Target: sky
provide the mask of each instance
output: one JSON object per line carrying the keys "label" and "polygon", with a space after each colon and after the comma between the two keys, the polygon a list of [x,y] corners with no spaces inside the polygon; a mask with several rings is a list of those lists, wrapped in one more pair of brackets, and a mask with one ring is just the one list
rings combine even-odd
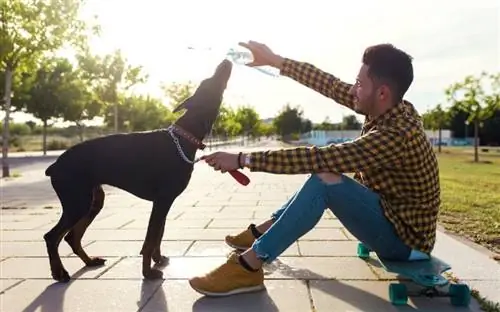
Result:
{"label": "sky", "polygon": [[[97,13],[102,29],[102,37],[91,41],[93,51],[98,54],[120,49],[132,65],[142,65],[150,77],[147,85],[141,86],[140,91],[162,97],[161,83],[192,81],[196,84],[211,74],[229,48],[238,46],[239,41],[255,40],[264,43],[281,56],[308,62],[349,82],[353,83],[360,67],[362,53],[367,46],[380,43],[391,43],[409,53],[413,58],[415,79],[406,96],[421,113],[439,103],[447,105],[444,93],[446,87],[470,74],[478,74],[482,71],[500,71],[500,1],[486,0],[465,1],[435,0],[408,1],[376,0],[341,1],[310,0],[306,1],[258,0],[243,2],[224,0],[169,0],[89,0],[84,13],[89,16]],[[233,67],[233,72],[223,100],[231,106],[252,105],[263,118],[274,117],[286,103],[302,106],[304,117],[320,123],[327,117],[334,122],[340,121],[343,115],[353,113],[327,98],[286,77],[271,77],[253,69],[238,65]]]}

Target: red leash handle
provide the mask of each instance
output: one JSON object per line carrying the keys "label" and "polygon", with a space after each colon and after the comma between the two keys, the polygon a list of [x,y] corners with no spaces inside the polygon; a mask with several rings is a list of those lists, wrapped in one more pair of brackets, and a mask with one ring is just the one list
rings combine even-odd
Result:
{"label": "red leash handle", "polygon": [[233,178],[241,184],[245,186],[246,186],[250,183],[250,179],[243,173],[237,170],[232,170],[234,171],[229,171],[229,172]]}

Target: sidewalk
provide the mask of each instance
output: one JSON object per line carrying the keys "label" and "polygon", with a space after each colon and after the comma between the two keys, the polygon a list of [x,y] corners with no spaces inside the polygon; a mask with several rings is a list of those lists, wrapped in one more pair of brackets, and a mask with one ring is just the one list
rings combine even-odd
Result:
{"label": "sidewalk", "polygon": [[[152,205],[116,189],[106,188],[107,195],[104,209],[88,230],[83,242],[85,250],[92,256],[105,256],[107,261],[104,267],[87,271],[63,240],[60,246],[60,253],[67,270],[76,279],[68,284],[56,284],[51,279],[45,247],[42,236],[58,220],[60,209],[55,195],[47,183],[40,192],[30,193],[28,185],[8,188],[9,180],[5,184],[4,195],[10,198],[15,194],[32,203],[27,209],[10,209],[1,211],[0,292],[0,310],[4,312],[31,311],[114,311],[118,312],[133,311],[303,311],[319,312],[340,311],[480,311],[473,298],[469,308],[453,308],[447,298],[418,298],[409,300],[410,306],[403,308],[392,307],[388,297],[388,284],[396,280],[395,275],[386,273],[373,261],[365,262],[356,256],[356,241],[327,210],[317,227],[294,244],[274,263],[266,267],[266,281],[267,291],[225,298],[206,298],[192,290],[187,283],[188,277],[205,272],[222,263],[230,249],[223,243],[224,235],[238,232],[252,222],[260,222],[284,202],[303,182],[306,177],[302,175],[286,176],[246,172],[252,181],[247,187],[238,185],[230,176],[217,173],[207,166],[201,164],[196,166],[190,185],[174,204],[169,214],[162,249],[171,262],[164,270],[165,281],[151,282],[142,280],[140,251]],[[480,252],[444,234],[439,232],[435,253],[453,266],[452,273],[465,280],[490,299],[500,301],[500,266]],[[44,196],[39,205],[35,205],[38,196]]]}

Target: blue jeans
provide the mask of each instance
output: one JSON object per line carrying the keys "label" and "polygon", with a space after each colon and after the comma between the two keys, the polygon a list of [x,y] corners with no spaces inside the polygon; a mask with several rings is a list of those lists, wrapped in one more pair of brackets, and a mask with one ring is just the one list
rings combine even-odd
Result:
{"label": "blue jeans", "polygon": [[378,194],[347,176],[343,175],[340,183],[326,184],[318,176],[313,174],[307,180],[304,184],[284,205],[272,215],[274,222],[270,228],[254,242],[252,248],[259,258],[266,262],[272,262],[293,243],[313,228],[323,215],[325,209],[329,208],[349,232],[379,256],[386,259],[403,261],[409,260],[412,249],[403,243],[396,233],[393,226],[384,215],[383,211],[380,205],[380,198]]}

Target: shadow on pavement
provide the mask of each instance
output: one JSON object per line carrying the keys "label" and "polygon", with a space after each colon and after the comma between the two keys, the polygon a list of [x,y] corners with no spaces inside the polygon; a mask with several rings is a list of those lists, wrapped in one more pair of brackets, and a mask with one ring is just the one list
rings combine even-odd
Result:
{"label": "shadow on pavement", "polygon": [[77,278],[81,276],[85,273],[94,270],[98,269],[98,267],[93,268],[83,267],[72,275],[70,282],[66,283],[61,283],[54,281],[54,283],[50,285],[31,302],[22,312],[32,312],[36,311],[47,312],[64,312],[64,299],[66,290],[75,282]]}
{"label": "shadow on pavement", "polygon": [[216,312],[235,311],[236,306],[238,312],[262,311],[269,312],[275,312],[279,310],[273,300],[266,291],[260,291],[262,292],[244,294],[222,298],[218,298],[202,297],[195,301],[192,308],[192,312]]}

